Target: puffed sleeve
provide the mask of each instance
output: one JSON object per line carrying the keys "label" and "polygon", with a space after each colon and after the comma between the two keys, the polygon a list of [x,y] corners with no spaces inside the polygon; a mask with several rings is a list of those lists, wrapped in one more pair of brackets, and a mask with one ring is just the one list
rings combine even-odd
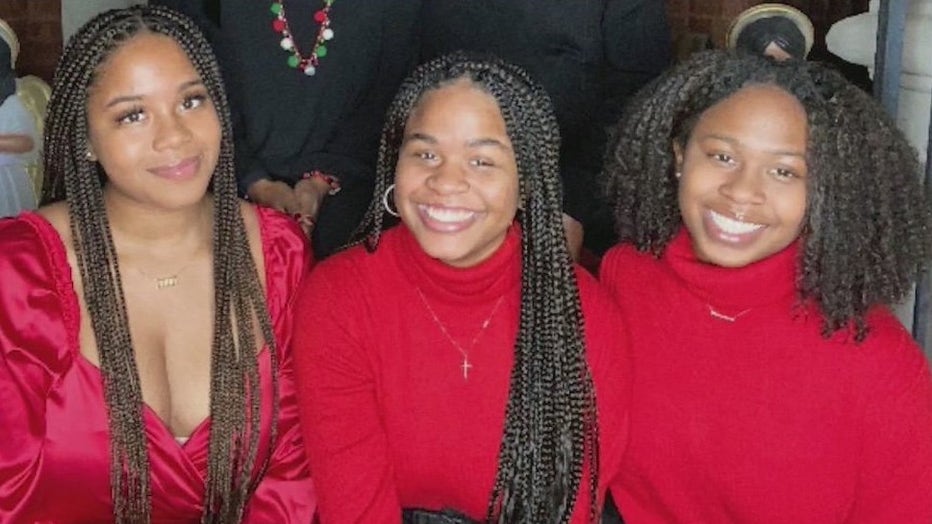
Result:
{"label": "puffed sleeve", "polygon": [[388,453],[387,439],[381,422],[376,394],[376,378],[372,359],[366,351],[367,332],[365,315],[358,312],[365,306],[354,266],[329,259],[321,264],[306,280],[296,309],[295,356],[301,419],[311,467],[318,490],[320,519],[324,523],[400,523],[401,511]]}
{"label": "puffed sleeve", "polygon": [[[0,435],[0,523],[21,522],[24,509],[32,499],[43,457],[43,443],[46,431],[45,406],[49,391],[71,363],[69,348],[76,341],[77,313],[64,304],[58,285],[65,280],[62,271],[67,270],[67,260],[61,245],[46,245],[33,223],[39,219],[30,214],[30,218],[0,220]],[[56,267],[51,261],[56,255],[61,263]]]}
{"label": "puffed sleeve", "polygon": [[269,293],[268,301],[279,352],[279,419],[276,444],[269,461],[269,466],[250,500],[244,521],[249,524],[281,523],[286,524],[309,524],[316,509],[316,496],[307,463],[301,430],[298,421],[292,355],[293,309],[299,284],[312,264],[306,238],[293,220],[273,210],[258,208],[263,240],[263,249]]}

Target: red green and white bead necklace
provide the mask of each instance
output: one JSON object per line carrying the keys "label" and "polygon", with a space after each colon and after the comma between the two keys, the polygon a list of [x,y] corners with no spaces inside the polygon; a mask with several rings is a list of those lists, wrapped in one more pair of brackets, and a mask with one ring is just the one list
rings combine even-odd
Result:
{"label": "red green and white bead necklace", "polygon": [[295,42],[285,13],[284,0],[273,0],[270,10],[275,16],[272,25],[273,29],[282,36],[280,46],[290,55],[287,60],[289,66],[300,70],[306,75],[311,76],[315,75],[319,64],[319,60],[327,55],[326,43],[333,39],[335,33],[329,27],[331,22],[330,11],[335,0],[324,0],[323,7],[314,14],[314,19],[320,26],[313,47],[309,56],[302,55]]}

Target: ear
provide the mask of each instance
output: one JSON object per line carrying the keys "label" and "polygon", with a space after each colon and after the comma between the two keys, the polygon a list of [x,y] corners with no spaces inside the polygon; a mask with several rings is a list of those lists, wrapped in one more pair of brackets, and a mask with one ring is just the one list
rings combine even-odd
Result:
{"label": "ear", "polygon": [[682,169],[684,160],[684,155],[683,146],[676,140],[672,140],[672,148],[674,153],[675,165],[675,173],[682,173]]}

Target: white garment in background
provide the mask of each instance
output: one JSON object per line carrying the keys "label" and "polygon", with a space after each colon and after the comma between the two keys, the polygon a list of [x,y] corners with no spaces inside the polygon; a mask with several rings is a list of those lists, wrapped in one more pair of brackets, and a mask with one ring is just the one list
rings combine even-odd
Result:
{"label": "white garment in background", "polygon": [[30,152],[17,154],[0,152],[0,217],[13,216],[24,210],[36,209],[37,199],[32,182],[25,166],[37,163],[37,153],[40,139],[35,126],[35,121],[18,96],[14,95],[6,98],[0,106],[0,135],[8,134],[27,135],[33,137],[34,147]]}

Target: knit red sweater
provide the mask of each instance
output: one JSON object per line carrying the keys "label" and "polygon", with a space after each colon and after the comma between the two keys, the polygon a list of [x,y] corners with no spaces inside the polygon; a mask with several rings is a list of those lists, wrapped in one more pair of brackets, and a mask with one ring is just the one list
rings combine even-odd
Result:
{"label": "knit red sweater", "polygon": [[[295,315],[295,358],[302,421],[323,524],[357,522],[401,522],[401,508],[453,509],[484,520],[496,472],[519,316],[521,261],[520,229],[513,227],[501,249],[475,268],[456,269],[426,256],[408,230],[401,225],[384,233],[376,252],[369,254],[360,246],[327,259],[316,268],[304,285]],[[626,335],[618,336],[619,315],[611,299],[587,273],[577,272],[585,320],[585,338],[599,403],[602,465],[608,471],[616,472],[627,440],[627,405],[630,387]],[[449,333],[468,353],[472,367],[464,380],[460,351],[448,340],[426,305],[425,300]],[[572,522],[586,522],[590,503],[583,487]],[[491,322],[470,351],[470,343],[491,314]],[[599,493],[611,479],[603,475]]]}
{"label": "knit red sweater", "polygon": [[619,484],[611,490],[627,523],[825,523],[932,524],[932,385],[927,362],[906,331],[886,309],[878,308],[869,315],[870,336],[857,346],[845,332],[826,339],[819,334],[823,323],[816,308],[798,306],[794,283],[798,246],[794,245],[769,258],[743,268],[728,269],[697,262],[687,233],[678,234],[659,261],[628,246],[616,247],[605,257],[600,275],[620,304],[632,334],[635,374],[629,447]]}

